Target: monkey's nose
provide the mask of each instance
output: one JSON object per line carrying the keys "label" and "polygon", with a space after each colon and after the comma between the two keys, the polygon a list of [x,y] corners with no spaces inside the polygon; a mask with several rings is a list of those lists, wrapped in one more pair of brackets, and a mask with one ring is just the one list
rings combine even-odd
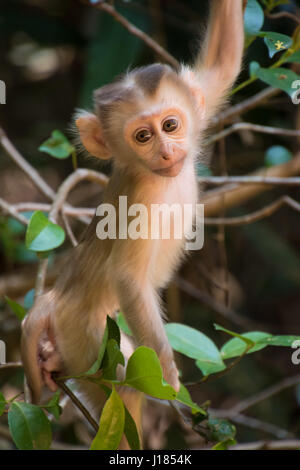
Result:
{"label": "monkey's nose", "polygon": [[170,158],[168,154],[162,154],[162,158],[165,160],[169,160]]}

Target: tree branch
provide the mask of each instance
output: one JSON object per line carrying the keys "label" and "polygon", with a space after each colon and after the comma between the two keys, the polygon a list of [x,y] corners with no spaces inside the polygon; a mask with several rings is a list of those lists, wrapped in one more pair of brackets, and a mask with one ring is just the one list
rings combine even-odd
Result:
{"label": "tree branch", "polygon": [[87,3],[92,6],[107,13],[111,16],[133,35],[137,37],[141,40],[149,47],[153,50],[160,56],[168,63],[172,65],[175,69],[179,69],[180,65],[179,62],[153,39],[140,29],[127,20],[124,16],[117,12],[114,6],[100,0],[98,2],[92,1]]}
{"label": "tree branch", "polygon": [[236,226],[240,225],[249,224],[270,216],[278,210],[284,205],[287,205],[295,210],[300,211],[300,203],[289,197],[290,196],[285,195],[277,200],[261,209],[254,212],[253,213],[238,217],[233,217],[207,218],[206,217],[204,221],[206,225],[220,225],[218,224]]}
{"label": "tree branch", "polygon": [[212,119],[212,124],[215,125],[225,124],[230,122],[237,116],[241,115],[255,108],[260,105],[266,101],[270,98],[277,95],[282,92],[279,88],[268,87],[253,96],[241,102],[229,107],[220,113]]}
{"label": "tree branch", "polygon": [[263,133],[273,135],[283,135],[289,137],[300,137],[300,130],[290,130],[286,129],[267,126],[258,125],[250,123],[244,122],[239,123],[235,123],[230,127],[208,138],[206,142],[208,145],[222,139],[235,132],[238,132],[244,130],[250,130],[254,132]]}

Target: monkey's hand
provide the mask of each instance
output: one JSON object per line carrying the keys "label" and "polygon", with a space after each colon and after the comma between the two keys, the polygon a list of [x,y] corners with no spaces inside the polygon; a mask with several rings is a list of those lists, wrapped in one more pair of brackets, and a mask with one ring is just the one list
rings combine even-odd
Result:
{"label": "monkey's hand", "polygon": [[174,359],[173,352],[169,344],[165,344],[161,349],[158,354],[163,371],[163,376],[166,381],[174,388],[176,392],[179,392],[180,386],[179,375],[177,367]]}
{"label": "monkey's hand", "polygon": [[31,312],[24,319],[22,325],[21,350],[21,355],[25,373],[32,396],[32,401],[37,404],[40,399],[43,385],[48,386],[51,391],[55,391],[57,387],[56,383],[51,379],[51,372],[60,372],[62,369],[62,362],[56,346],[52,327],[51,326],[51,316],[48,309],[48,299],[43,296],[44,298],[39,299]]}

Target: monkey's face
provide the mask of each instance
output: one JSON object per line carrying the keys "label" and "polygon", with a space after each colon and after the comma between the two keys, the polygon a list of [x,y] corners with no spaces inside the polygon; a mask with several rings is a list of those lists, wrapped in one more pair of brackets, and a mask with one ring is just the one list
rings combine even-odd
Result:
{"label": "monkey's face", "polygon": [[188,153],[187,124],[187,117],[182,109],[174,107],[156,107],[147,112],[143,112],[131,120],[125,125],[124,132],[125,140],[138,159],[153,172],[161,176],[174,177],[179,174],[183,166]]}

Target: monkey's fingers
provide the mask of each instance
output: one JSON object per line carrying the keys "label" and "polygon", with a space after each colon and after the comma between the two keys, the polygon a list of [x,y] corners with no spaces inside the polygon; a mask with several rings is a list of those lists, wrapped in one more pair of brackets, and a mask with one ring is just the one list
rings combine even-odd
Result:
{"label": "monkey's fingers", "polygon": [[177,367],[173,355],[173,351],[169,345],[162,348],[160,352],[159,357],[163,371],[163,375],[165,380],[174,388],[176,392],[179,392],[180,386],[179,375]]}
{"label": "monkey's fingers", "polygon": [[166,381],[174,388],[176,392],[179,392],[180,388],[179,374],[175,362],[173,361],[170,366],[170,362],[166,368],[163,367],[164,374],[163,374]]}

